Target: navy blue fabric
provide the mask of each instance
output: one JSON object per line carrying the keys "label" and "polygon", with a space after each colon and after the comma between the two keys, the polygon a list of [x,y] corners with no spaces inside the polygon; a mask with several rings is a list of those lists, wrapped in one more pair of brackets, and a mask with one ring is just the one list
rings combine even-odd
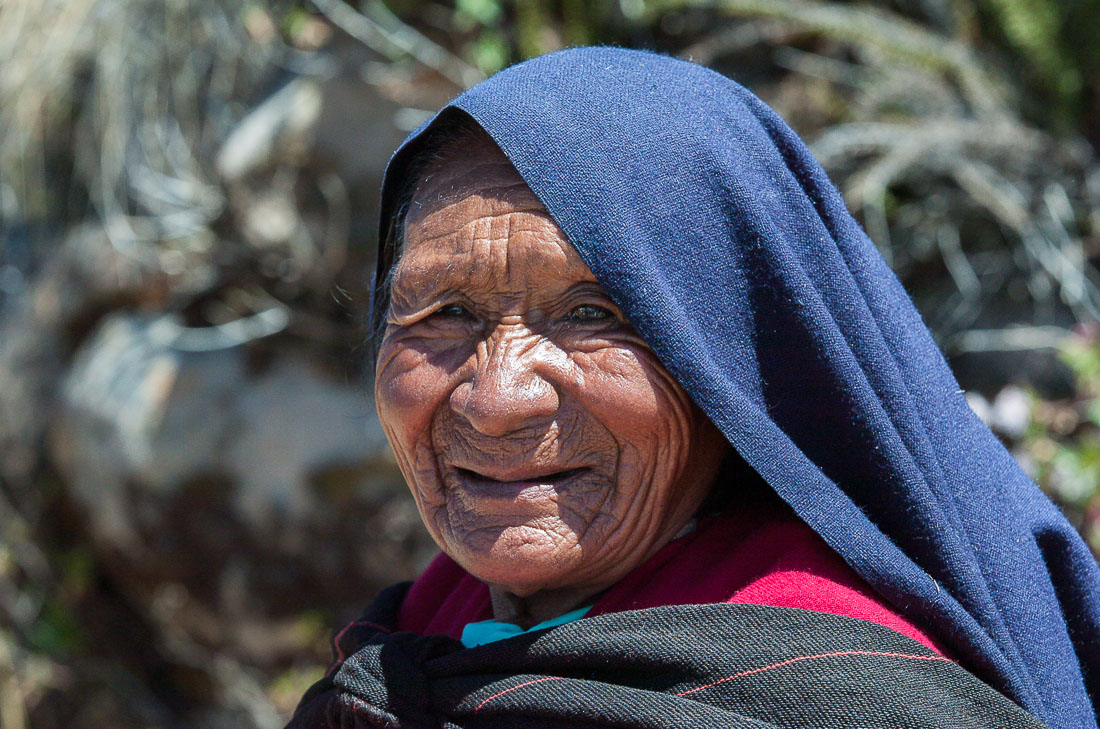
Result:
{"label": "navy blue fabric", "polygon": [[[1094,702],[1100,698],[1100,572],[1082,540],[975,415],[907,295],[803,143],[773,111],[740,85],[703,67],[663,56],[609,47],[561,51],[509,68],[460,95],[442,114],[467,113],[493,137],[623,311],[672,373],[743,457],[816,532],[899,611],[931,630],[971,669],[1056,729],[1096,727]],[[402,171],[431,121],[411,136],[391,160],[383,193],[383,230],[387,229]],[[383,247],[379,271],[384,273],[393,252]]]}

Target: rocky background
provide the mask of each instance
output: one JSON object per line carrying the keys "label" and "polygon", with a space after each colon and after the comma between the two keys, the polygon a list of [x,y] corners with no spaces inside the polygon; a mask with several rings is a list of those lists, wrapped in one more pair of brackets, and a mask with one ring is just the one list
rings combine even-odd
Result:
{"label": "rocky background", "polygon": [[1098,550],[1100,535],[1100,0],[883,0],[875,3],[778,0],[406,0],[224,3],[219,0],[5,0],[0,5],[0,726],[9,729],[277,728],[326,663],[329,630],[354,616],[379,586],[412,576],[433,554],[376,422],[364,363],[364,317],[375,239],[377,187],[386,158],[407,132],[458,91],[510,63],[567,45],[605,43],[660,50],[709,65],[754,89],[802,132],[911,292],[950,359],[973,404]]}

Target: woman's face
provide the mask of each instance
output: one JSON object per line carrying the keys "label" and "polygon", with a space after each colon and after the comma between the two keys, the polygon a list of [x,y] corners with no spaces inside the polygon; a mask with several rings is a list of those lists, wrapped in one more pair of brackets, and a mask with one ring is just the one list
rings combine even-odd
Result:
{"label": "woman's face", "polygon": [[489,145],[438,165],[417,190],[407,222],[404,252],[394,270],[390,313],[378,358],[375,391],[379,416],[428,529],[442,549],[474,576],[519,596],[561,588],[600,589],[611,585],[670,540],[698,508],[710,488],[727,445],[723,439],[620,313],[552,219],[499,150]]}

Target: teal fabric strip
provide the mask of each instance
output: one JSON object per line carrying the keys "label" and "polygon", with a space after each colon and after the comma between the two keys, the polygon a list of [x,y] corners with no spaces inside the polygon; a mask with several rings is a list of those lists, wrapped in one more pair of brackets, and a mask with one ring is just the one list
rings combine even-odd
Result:
{"label": "teal fabric strip", "polygon": [[470,648],[494,642],[530,632],[557,626],[582,619],[593,606],[589,605],[537,624],[526,630],[521,629],[518,625],[497,621],[492,619],[468,624],[464,627],[461,637],[461,642],[465,647]]}

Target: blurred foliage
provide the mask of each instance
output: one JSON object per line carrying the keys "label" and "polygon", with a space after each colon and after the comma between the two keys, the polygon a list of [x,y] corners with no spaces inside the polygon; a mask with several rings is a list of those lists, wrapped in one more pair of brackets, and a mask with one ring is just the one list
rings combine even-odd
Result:
{"label": "blurred foliage", "polygon": [[1027,78],[1027,88],[1033,101],[1028,112],[1037,117],[1051,116],[1049,121],[1064,131],[1084,128],[1094,136],[1098,130],[1096,117],[1100,92],[1100,50],[1095,41],[1095,29],[1100,26],[1100,4],[1079,0],[1060,2],[1056,0],[987,0],[978,6],[978,15],[990,18],[988,37],[1004,51],[1016,51],[1025,62],[1022,70]]}
{"label": "blurred foliage", "polygon": [[[203,325],[231,324],[258,313],[292,310],[289,328],[299,339],[347,357],[360,333],[347,325],[343,302],[361,295],[366,279],[347,240],[368,241],[372,224],[352,220],[358,208],[355,185],[333,173],[339,160],[309,161],[293,135],[269,138],[272,159],[251,171],[247,195],[227,182],[218,158],[250,113],[301,79],[322,84],[349,67],[401,106],[385,123],[411,130],[444,98],[510,64],[559,48],[589,43],[646,48],[694,59],[747,84],[779,110],[808,141],[906,285],[950,356],[978,356],[988,396],[1025,386],[1025,422],[998,430],[1016,456],[1100,552],[1100,163],[1100,0],[369,0],[257,1],[7,0],[0,4],[0,322],[22,309],[57,311],[59,344],[44,361],[58,370],[98,318],[119,305],[170,312]],[[33,408],[16,416],[0,411],[0,723],[5,729],[220,726],[276,727],[324,666],[323,637],[337,616],[307,611],[293,621],[285,639],[297,653],[259,668],[230,650],[205,647],[167,617],[146,612],[71,512],[44,444],[45,423],[18,449],[4,445],[5,420],[46,417]],[[30,295],[73,231],[88,224],[107,240],[107,266],[94,262],[88,245],[61,298]],[[1012,353],[1056,351],[1063,393],[988,372]],[[173,585],[164,585],[157,604],[183,600]],[[302,92],[290,106],[305,114],[314,97]]]}
{"label": "blurred foliage", "polygon": [[1018,446],[1018,457],[1030,473],[1063,509],[1083,534],[1096,554],[1100,554],[1100,327],[1091,327],[1080,332],[1062,347],[1061,356],[1076,378],[1076,390],[1073,397],[1059,400],[1045,400],[1032,390],[1029,423],[1025,434]]}

